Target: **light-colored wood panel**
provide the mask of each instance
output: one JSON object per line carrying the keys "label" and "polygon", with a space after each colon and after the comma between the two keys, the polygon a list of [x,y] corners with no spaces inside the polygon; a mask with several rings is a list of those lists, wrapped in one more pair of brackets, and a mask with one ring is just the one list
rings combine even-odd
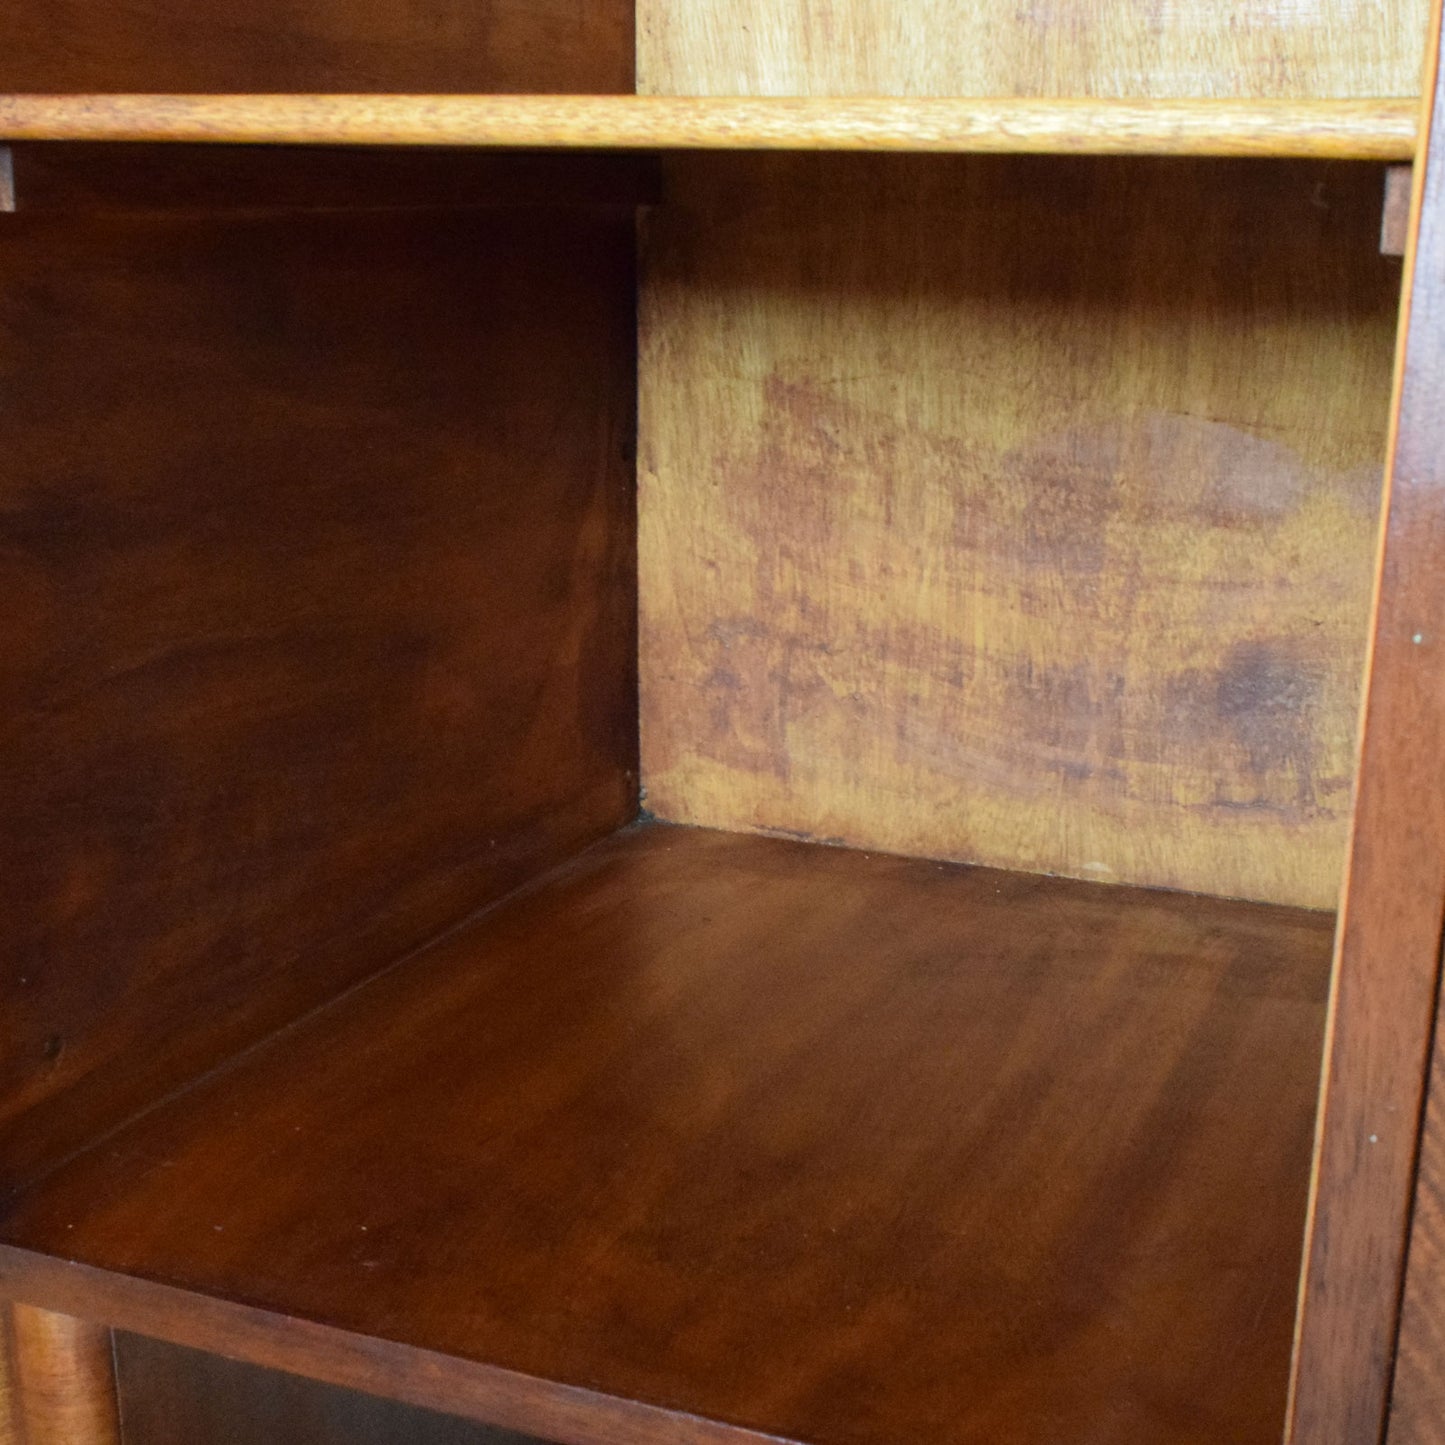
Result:
{"label": "light-colored wood panel", "polygon": [[24,1304],[13,1304],[11,1310],[19,1423],[25,1445],[121,1445],[111,1332],[107,1328]]}
{"label": "light-colored wood panel", "polygon": [[1334,904],[1343,852],[1386,420],[1399,265],[1378,256],[1380,173],[1372,167],[1018,159],[690,157],[669,162],[668,203],[647,220],[641,327],[642,721],[647,806],[663,818],[730,828],[776,830],[893,851],[1318,906]]}
{"label": "light-colored wood panel", "polygon": [[1400,100],[1128,102],[1124,101],[735,99],[580,96],[9,96],[0,96],[0,139],[218,142],[680,149],[795,149],[1294,156],[1403,160],[1414,155],[1418,107]]}
{"label": "light-colored wood panel", "polygon": [[1031,0],[1022,4],[962,4],[955,0],[663,0],[638,0],[638,91],[656,94],[743,95],[1128,96],[1378,96],[1418,94],[1427,14],[1427,0],[1147,0]]}

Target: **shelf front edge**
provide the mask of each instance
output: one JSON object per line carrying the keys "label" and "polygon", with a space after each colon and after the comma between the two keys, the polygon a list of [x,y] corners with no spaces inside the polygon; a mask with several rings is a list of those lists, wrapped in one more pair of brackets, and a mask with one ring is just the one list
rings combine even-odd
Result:
{"label": "shelf front edge", "polygon": [[255,1365],[556,1441],[558,1445],[671,1445],[683,1438],[691,1445],[798,1445],[787,1439],[658,1405],[535,1377],[501,1367],[360,1334],[326,1324],[26,1250],[0,1242],[0,1301],[13,1301]]}
{"label": "shelf front edge", "polygon": [[886,98],[691,98],[640,96],[122,95],[0,95],[0,140],[258,143],[269,144],[439,145],[518,148],[918,151],[1315,157],[1396,161],[1413,159],[1418,139],[1418,103],[1414,98],[1355,100],[1069,100]]}

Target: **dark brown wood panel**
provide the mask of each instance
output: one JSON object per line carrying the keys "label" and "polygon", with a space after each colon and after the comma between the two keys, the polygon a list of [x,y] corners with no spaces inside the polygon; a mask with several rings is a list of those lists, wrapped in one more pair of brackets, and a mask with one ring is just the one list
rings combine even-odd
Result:
{"label": "dark brown wood panel", "polygon": [[1437,1029],[1413,1206],[1403,1306],[1391,1397],[1387,1437],[1388,1445],[1445,1445],[1445,1039],[1440,1035],[1437,1004]]}
{"label": "dark brown wood panel", "polygon": [[0,10],[0,92],[162,92],[625,93],[634,90],[633,0],[294,0],[9,0]]}
{"label": "dark brown wood panel", "polygon": [[465,1420],[118,1331],[115,1342],[125,1445],[539,1445],[530,1438]]}
{"label": "dark brown wood panel", "polygon": [[1381,1437],[1398,1328],[1403,1266],[1440,963],[1442,913],[1445,909],[1445,253],[1445,71],[1440,70],[1440,3],[1436,2],[1422,129],[1429,141],[1416,169],[1386,487],[1386,502],[1349,861],[1344,888],[1295,1368],[1292,1438],[1296,1445],[1369,1445]]}
{"label": "dark brown wood panel", "polygon": [[511,1428],[520,1428],[569,1445],[763,1445],[776,1439],[581,1387],[572,1387],[366,1335],[96,1269],[0,1244],[0,1295],[43,1299],[96,1314],[134,1332],[284,1371],[304,1370],[309,1378]]}
{"label": "dark brown wood panel", "polygon": [[661,169],[659,158],[639,154],[568,152],[488,152],[469,148],[88,143],[31,143],[12,147],[17,209],[90,215],[115,211],[370,210],[450,209],[524,205],[611,205],[633,207],[660,199]]}
{"label": "dark brown wood panel", "polygon": [[315,1373],[420,1400],[569,1443],[724,1440],[730,1429],[838,1445],[1039,1445],[1040,1441],[1274,1445],[1282,1424],[1332,926],[1329,915],[952,866],[656,825],[630,830],[70,1163],[13,1205],[3,1226],[0,1287],[145,1332]]}
{"label": "dark brown wood panel", "polygon": [[0,228],[1,562],[5,623],[0,648],[0,907],[5,917],[5,966],[0,978],[0,1182],[14,1184],[633,815],[636,795],[632,215],[532,210],[383,216],[9,217]]}
{"label": "dark brown wood panel", "polygon": [[0,1302],[0,1445],[24,1445],[17,1437],[20,1426],[14,1380],[13,1341],[12,1323],[15,1306],[6,1302]]}

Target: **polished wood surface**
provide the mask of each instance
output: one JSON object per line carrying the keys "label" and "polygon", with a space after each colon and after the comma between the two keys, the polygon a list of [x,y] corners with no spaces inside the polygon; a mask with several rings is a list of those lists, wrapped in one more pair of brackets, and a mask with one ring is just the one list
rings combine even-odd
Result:
{"label": "polished wood surface", "polygon": [[25,1445],[121,1445],[122,1437],[118,1407],[111,1329],[42,1309],[18,1303],[11,1308],[11,1335],[14,1366],[14,1388],[19,1435]]}
{"label": "polished wood surface", "polygon": [[304,0],[249,0],[242,6],[223,0],[9,0],[0,10],[0,91],[27,92],[127,91],[280,92],[631,92],[633,85],[634,17],[632,0]]}
{"label": "polished wood surface", "polygon": [[1167,100],[1182,96],[1417,96],[1428,0],[1388,0],[1363,6],[1356,0],[1258,0],[1224,5],[1215,0],[1033,0],[1027,4],[960,4],[952,0],[637,0],[638,89],[646,93],[718,95],[1148,96]]}
{"label": "polished wood surface", "polygon": [[[1388,1403],[1387,1445],[1445,1445],[1445,1030],[1441,1030],[1442,1001],[1437,993],[1432,1057],[1412,1200],[1403,1301]],[[1438,459],[1445,437],[1437,412],[1445,380],[1445,165],[1445,108],[1438,91],[1433,126],[1442,139],[1431,148],[1435,158],[1424,191],[1414,202],[1419,230],[1415,241],[1409,349],[1405,356],[1399,424],[1402,462],[1409,467],[1414,489],[1445,494],[1445,469]],[[1407,565],[1425,570],[1420,585],[1430,587],[1429,566],[1440,558],[1439,544],[1426,542],[1422,555],[1429,560],[1408,559]],[[1405,880],[1424,894],[1415,904],[1423,916],[1428,906],[1428,877],[1423,870]],[[1419,916],[1412,952],[1424,946],[1428,918]],[[1437,692],[1432,712],[1437,739],[1442,699]],[[1428,972],[1425,960],[1416,953],[1411,960],[1418,972]],[[1386,1005],[1382,996],[1374,1006],[1383,1015]],[[1345,1337],[1337,1347],[1342,1351],[1352,1343]],[[1437,791],[1434,807],[1445,806]]]}
{"label": "polished wood surface", "polygon": [[354,1385],[372,1363],[369,1386],[574,1445],[619,1441],[990,1442],[1275,1442],[1281,1427],[1331,931],[1329,915],[1122,889],[655,825],[630,830],[72,1161],[11,1205],[3,1224],[0,1291],[73,1306],[125,1327]]}
{"label": "polished wood surface", "polygon": [[70,142],[62,145],[37,142],[13,146],[15,186],[24,195],[17,207],[27,213],[64,212],[84,217],[113,212],[186,212],[473,209],[503,206],[614,206],[631,208],[660,201],[660,158],[639,153],[597,154],[578,152],[491,152],[465,148],[274,147]]}
{"label": "polished wood surface", "polygon": [[1407,160],[1415,154],[1418,106],[1413,100],[1171,101],[969,99],[775,99],[563,96],[191,95],[64,96],[0,94],[0,140],[157,141],[676,149],[916,151],[1271,156]]}
{"label": "polished wood surface", "polygon": [[529,1433],[561,1445],[774,1445],[775,1438],[583,1387],[571,1386],[399,1343],[396,1339],[361,1334],[101,1270],[0,1244],[0,1295],[72,1303],[127,1330],[277,1370],[305,1373],[305,1378]]}
{"label": "polished wood surface", "polygon": [[[1292,1417],[1294,1445],[1368,1445],[1381,1437],[1397,1333],[1402,1273],[1440,964],[1442,918],[1445,914],[1445,406],[1445,70],[1432,63],[1426,117],[1430,146],[1416,167],[1380,562],[1367,677],[1364,730],[1337,955],[1300,1315]],[[1430,54],[1438,62],[1441,30],[1438,0]]]}
{"label": "polished wood surface", "polygon": [[20,1435],[19,1403],[15,1391],[13,1351],[12,1304],[0,1299],[0,1445],[25,1445]]}
{"label": "polished wood surface", "polygon": [[1389,1406],[1387,1445],[1445,1445],[1445,1036],[1441,1033],[1439,1006],[1422,1141],[1414,1192],[1403,1305]]}
{"label": "polished wood surface", "polygon": [[540,1445],[527,1437],[434,1412],[118,1331],[115,1342],[125,1445]]}
{"label": "polished wood surface", "polygon": [[631,437],[635,380],[632,213],[526,210],[411,215],[11,216],[0,229],[0,385],[6,421],[0,511],[6,621],[0,659],[5,765],[0,771],[0,892],[8,963],[0,982],[0,1186],[11,1188],[213,1065],[358,981],[636,812],[635,601]]}
{"label": "polished wood surface", "polygon": [[658,816],[714,827],[775,830],[900,852],[1316,906],[1335,905],[1346,837],[1401,271],[1378,254],[1381,178],[1378,168],[1218,162],[833,157],[669,157],[666,205],[646,218],[641,309],[640,483],[644,785]]}

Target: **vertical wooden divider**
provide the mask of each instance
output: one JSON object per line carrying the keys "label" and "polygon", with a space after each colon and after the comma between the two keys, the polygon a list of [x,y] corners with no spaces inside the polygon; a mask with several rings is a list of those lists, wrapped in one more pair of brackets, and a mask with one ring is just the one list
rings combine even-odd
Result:
{"label": "vertical wooden divider", "polygon": [[14,1413],[21,1445],[120,1445],[121,1440],[112,1337],[110,1329],[28,1305],[16,1304],[11,1307]]}
{"label": "vertical wooden divider", "polygon": [[0,1304],[0,1445],[21,1445],[17,1413],[18,1403],[15,1396],[11,1321],[13,1306],[7,1302]]}
{"label": "vertical wooden divider", "polygon": [[1440,84],[1441,4],[1436,0],[1423,91],[1425,148],[1416,163],[1399,334],[1383,526],[1350,851],[1341,905],[1296,1346],[1288,1437],[1295,1445],[1371,1445],[1383,1432],[1399,1327],[1401,1287],[1436,997],[1445,893],[1445,103]]}

